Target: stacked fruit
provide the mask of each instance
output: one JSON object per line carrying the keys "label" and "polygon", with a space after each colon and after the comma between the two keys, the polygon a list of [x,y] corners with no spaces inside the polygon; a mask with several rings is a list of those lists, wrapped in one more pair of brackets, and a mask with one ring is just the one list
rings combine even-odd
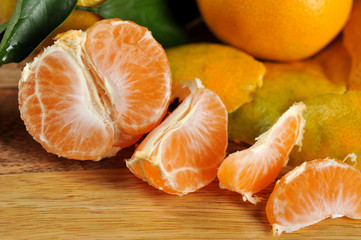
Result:
{"label": "stacked fruit", "polygon": [[[19,105],[21,116],[30,134],[48,151],[63,157],[81,160],[99,160],[105,157],[115,156],[118,151],[139,141],[146,134],[132,156],[126,164],[133,174],[155,187],[168,193],[181,195],[196,191],[218,177],[221,187],[240,193],[244,200],[255,204],[262,199],[254,195],[275,180],[285,164],[299,165],[278,181],[267,203],[267,215],[275,233],[290,232],[319,221],[327,217],[340,217],[361,218],[361,164],[357,158],[361,153],[361,116],[361,46],[361,0],[302,1],[296,0],[273,1],[269,0],[198,0],[197,4],[207,26],[221,42],[184,44],[183,31],[169,19],[170,33],[161,32],[157,21],[149,25],[160,45],[138,18],[130,16],[136,23],[114,19],[99,20],[118,13],[126,19],[128,15],[116,10],[119,6],[128,7],[124,1],[107,0],[91,2],[79,2],[78,11],[91,9],[102,16],[89,13],[96,23],[86,30],[89,19],[76,21],[85,25],[58,35],[54,44],[46,48],[24,68],[19,85]],[[14,54],[18,49],[16,32],[24,23],[13,15],[9,23],[0,29],[4,39],[0,46],[1,61],[15,61]],[[247,149],[226,155],[228,139],[253,145]],[[177,99],[182,102],[167,116],[170,101]],[[156,2],[159,13],[166,9],[160,0]],[[16,13],[24,14],[19,3]],[[181,46],[163,49],[181,42]],[[78,13],[73,11],[67,21]],[[75,3],[69,2],[69,11]]]}

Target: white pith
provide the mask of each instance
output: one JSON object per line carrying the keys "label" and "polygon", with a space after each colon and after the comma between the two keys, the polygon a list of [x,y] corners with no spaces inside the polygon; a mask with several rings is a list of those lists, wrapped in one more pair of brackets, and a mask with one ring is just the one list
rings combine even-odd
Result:
{"label": "white pith", "polygon": [[351,153],[349,154],[344,158],[343,162],[347,161],[349,159],[355,167],[356,165],[357,167],[357,155],[355,153]]}
{"label": "white pith", "polygon": [[[77,35],[76,39],[72,38],[70,39],[74,41],[68,42],[73,47],[70,47],[62,41],[62,37],[60,40],[56,41],[54,46],[57,46],[64,51],[70,56],[71,56],[78,65],[78,70],[83,74],[79,74],[79,76],[85,76],[85,78],[82,78],[84,86],[87,90],[85,91],[86,101],[88,107],[96,116],[104,121],[110,121],[110,109],[106,108],[106,107],[102,102],[98,93],[97,86],[102,88],[104,90],[104,86],[100,83],[98,79],[92,77],[90,73],[90,68],[86,67],[84,63],[85,59],[81,58],[85,56],[84,43],[86,39],[86,34],[80,31],[74,31],[73,35]],[[74,34],[78,32],[80,34]]]}
{"label": "white pith", "polygon": [[[161,46],[153,40],[151,32],[142,27],[142,33],[139,37],[137,34],[126,36],[132,40],[128,40],[140,47],[135,47],[131,44],[124,42],[120,47],[119,51],[114,52],[113,50],[118,47],[117,42],[109,39],[99,41],[95,39],[94,41],[88,41],[90,45],[101,42],[108,46],[98,53],[89,53],[90,59],[98,59],[91,66],[99,75],[103,82],[103,88],[109,99],[109,102],[117,119],[121,119],[123,124],[120,126],[123,131],[134,135],[146,133],[151,125],[157,123],[164,114],[169,102],[171,93],[171,75],[169,67],[164,67],[163,70],[157,73],[151,71],[153,61],[164,62],[164,65],[168,65],[164,52]],[[135,65],[140,69],[150,69],[150,72],[146,70],[143,76],[145,80],[149,75],[153,79],[163,80],[164,79],[168,81],[160,81],[162,85],[157,89],[166,89],[163,93],[167,93],[157,107],[148,107],[147,102],[139,103],[141,98],[134,98],[131,96],[150,95],[150,92],[144,93],[134,86],[141,81],[120,81],[120,79],[126,79],[139,80],[128,77],[135,72],[127,72],[126,64]],[[121,36],[128,28],[132,30],[134,23],[126,21],[122,21],[110,20],[111,28],[101,29],[112,36],[114,30],[118,25],[122,25],[121,29],[119,32]],[[106,57],[102,58],[103,55],[108,56],[115,55],[117,61],[108,61]],[[141,110],[132,107],[136,102]],[[136,121],[137,117],[145,120],[143,121]],[[152,54],[143,54],[150,50]],[[88,35],[88,39],[92,39],[92,35]],[[128,116],[137,116],[134,119]],[[110,69],[118,69],[114,72]]]}
{"label": "white pith", "polygon": [[[192,99],[189,97],[185,99],[184,104],[180,105],[177,109],[177,114],[172,117],[167,119],[169,121],[161,128],[157,128],[153,131],[156,131],[156,135],[149,141],[147,142],[142,151],[136,151],[134,160],[128,160],[126,163],[129,169],[133,165],[138,163],[138,161],[150,161],[153,165],[157,165],[159,168],[163,179],[169,179],[172,173],[168,172],[161,163],[161,159],[160,155],[162,151],[162,142],[167,136],[172,134],[173,132],[182,127],[183,123],[191,116],[196,109],[196,106],[190,109],[190,103]],[[175,188],[174,183],[171,181],[166,182],[173,188]],[[152,156],[155,150],[158,150],[158,154],[156,156]]]}
{"label": "white pith", "polygon": [[[152,131],[150,136],[141,148],[137,150],[131,159],[127,161],[127,166],[132,170],[133,166],[140,166],[141,170],[137,174],[142,174],[141,178],[151,184],[151,176],[145,176],[144,174],[146,171],[143,164],[147,161],[156,166],[160,170],[161,178],[165,180],[165,185],[179,192],[178,195],[182,195],[194,191],[208,183],[205,181],[201,181],[196,177],[192,180],[196,182],[193,186],[183,186],[181,191],[177,183],[174,179],[179,172],[190,171],[196,174],[202,171],[212,169],[216,169],[224,158],[227,145],[224,146],[224,155],[220,156],[219,150],[215,151],[212,156],[217,156],[212,163],[196,167],[192,165],[187,164],[188,161],[192,162],[193,157],[185,156],[184,165],[173,168],[168,165],[164,158],[164,152],[169,151],[168,144],[168,140],[173,138],[171,136],[180,130],[185,139],[193,139],[195,142],[188,142],[193,146],[184,148],[190,150],[190,156],[206,156],[203,154],[212,154],[208,144],[215,140],[204,136],[204,133],[209,131],[209,126],[213,124],[218,125],[219,119],[223,119],[228,115],[223,104],[224,116],[218,116],[211,120],[207,116],[207,111],[203,111],[201,106],[208,103],[204,102],[212,101],[207,97],[212,92],[208,90],[200,90],[204,87],[199,80],[187,82],[190,93],[171,115],[166,118],[161,125]],[[218,96],[213,93],[212,98],[217,96],[217,101],[221,102]],[[178,151],[174,149],[174,153],[176,156]],[[158,186],[154,186],[160,189],[162,189]],[[224,131],[226,132],[226,125]],[[202,93],[197,92],[202,91]]]}
{"label": "white pith", "polygon": [[[111,120],[110,111],[102,102],[98,93],[97,87],[88,69],[84,64],[84,60],[81,58],[84,56],[83,43],[85,40],[85,34],[80,31],[70,31],[64,34],[70,34],[73,36],[65,40],[61,37],[51,46],[44,49],[43,53],[36,57],[32,62],[27,64],[22,72],[22,76],[20,80],[19,89],[21,91],[22,82],[26,82],[31,72],[39,73],[38,69],[43,66],[43,59],[55,52],[61,52],[67,55],[71,59],[71,63],[76,72],[76,75],[82,88],[77,90],[81,93],[78,99],[79,101],[84,103],[87,107],[86,109],[77,109],[78,114],[82,115],[89,110],[91,114],[86,114],[86,119],[89,120],[89,124],[101,124],[103,129],[106,124],[110,125],[114,128],[116,127]],[[46,114],[39,90],[39,85],[38,81],[34,81],[34,95],[38,100],[41,111],[41,130],[38,136],[39,140],[49,147],[50,145],[49,140],[45,134],[46,125],[44,121],[46,117]],[[113,156],[121,149],[118,147],[112,147],[102,156],[94,156],[93,160],[97,161],[105,157]],[[30,98],[24,100],[24,105],[26,105]],[[36,66],[36,69],[30,70],[31,66]],[[88,155],[92,155],[92,150],[90,150]],[[75,150],[70,152],[76,153]],[[36,74],[34,78],[38,78]]]}
{"label": "white pith", "polygon": [[[307,162],[303,162],[300,166],[295,167],[294,169],[289,172],[284,176],[285,182],[287,184],[295,180],[301,174],[305,171],[307,164]],[[320,165],[319,164],[318,169],[322,169],[322,168],[336,165],[343,168],[347,167],[347,165],[343,165],[341,164],[337,161],[334,159],[326,158],[324,159],[328,161],[326,162],[322,162],[322,165]]]}

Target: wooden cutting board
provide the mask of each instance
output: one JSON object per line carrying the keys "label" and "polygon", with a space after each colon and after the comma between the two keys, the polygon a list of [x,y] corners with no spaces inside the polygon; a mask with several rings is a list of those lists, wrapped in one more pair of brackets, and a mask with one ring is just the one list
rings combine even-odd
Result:
{"label": "wooden cutting board", "polygon": [[[133,176],[125,166],[124,161],[132,155],[134,148],[128,148],[119,153],[116,157],[103,160],[98,162],[67,160],[48,153],[28,135],[19,116],[16,88],[2,87],[0,93],[0,239],[153,239],[267,239],[271,238],[286,239],[361,239],[361,220],[353,220],[345,218],[329,219],[290,234],[283,234],[279,237],[273,236],[265,212],[265,203],[274,185],[272,185],[258,195],[266,199],[256,206],[243,202],[239,194],[219,189],[217,180],[197,192],[180,197],[167,194],[157,190]],[[230,142],[228,153],[244,147]]]}

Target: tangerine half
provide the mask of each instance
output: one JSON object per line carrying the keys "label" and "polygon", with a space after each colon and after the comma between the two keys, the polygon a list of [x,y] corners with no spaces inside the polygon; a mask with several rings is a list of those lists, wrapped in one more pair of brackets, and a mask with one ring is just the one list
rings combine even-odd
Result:
{"label": "tangerine half", "polygon": [[47,48],[24,68],[19,86],[19,107],[22,118],[29,133],[48,151],[63,157],[81,160],[99,160],[104,157],[115,155],[120,149],[131,145],[137,141],[141,135],[150,131],[159,124],[165,114],[170,101],[171,89],[171,79],[170,68],[164,50],[147,29],[134,23],[117,19],[100,20],[85,32],[71,30],[60,35],[54,45]]}

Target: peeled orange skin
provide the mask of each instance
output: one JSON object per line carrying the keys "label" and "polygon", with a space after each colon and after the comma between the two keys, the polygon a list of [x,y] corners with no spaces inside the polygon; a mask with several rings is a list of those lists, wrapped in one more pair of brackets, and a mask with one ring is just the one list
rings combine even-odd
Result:
{"label": "peeled orange skin", "polygon": [[343,43],[344,36],[339,35],[334,41],[325,48],[318,54],[307,62],[313,63],[320,66],[327,77],[331,82],[340,85],[347,87],[349,85],[348,80],[350,75],[351,69],[352,60],[348,52]]}
{"label": "peeled orange skin", "polygon": [[222,100],[229,112],[233,112],[244,104],[252,100],[252,96],[257,89],[263,85],[263,77],[267,71],[264,64],[256,60],[251,56],[233,47],[221,44],[209,43],[194,43],[166,49],[167,57],[168,57],[172,73],[172,93],[173,97],[177,97],[177,91],[185,81],[196,78],[200,78],[205,87],[214,91]]}
{"label": "peeled orange skin", "polygon": [[282,0],[276,2],[272,0],[230,0],[226,1],[216,0],[211,1],[207,0],[197,0],[198,5],[203,18],[210,29],[220,40],[243,50],[255,57],[263,59],[282,61],[293,61],[307,58],[315,54],[328,44],[342,29],[349,15],[352,5],[352,0],[333,0],[325,1],[303,0]]}
{"label": "peeled orange skin", "polygon": [[361,38],[360,26],[361,22],[361,0],[355,0],[351,14],[345,26],[343,33],[343,41],[344,45],[351,57],[352,61],[351,71],[349,78],[349,90],[361,90],[361,48],[360,44]]}
{"label": "peeled orange skin", "polygon": [[290,107],[278,120],[270,129],[259,137],[254,145],[247,149],[230,154],[222,163],[218,171],[217,175],[220,183],[220,187],[235,191],[243,195],[243,199],[255,204],[262,199],[251,195],[262,190],[275,180],[283,166],[287,164],[289,155],[296,144],[300,147],[302,139],[305,121],[302,115],[307,106],[300,102]]}
{"label": "peeled orange skin", "polygon": [[[331,81],[326,74],[321,66],[316,63],[308,61],[291,63],[266,63],[266,74],[263,80],[263,87],[258,89],[253,95],[253,99],[250,103],[246,103],[234,112],[229,114],[229,139],[236,142],[246,142],[253,145],[255,138],[270,128],[276,121],[294,102],[305,101],[309,98],[314,96],[323,95],[327,93],[335,93],[340,94],[346,92],[346,86],[340,82],[333,83],[340,80]],[[334,76],[344,77],[344,74],[335,74],[338,71],[327,71]]]}
{"label": "peeled orange skin", "polygon": [[158,189],[171,194],[183,195],[197,190],[205,186],[215,179],[218,168],[224,158],[228,142],[227,135],[227,111],[220,99],[213,91],[203,88],[192,93],[156,128],[144,139],[136,150],[131,159],[126,162],[127,166],[134,175]]}
{"label": "peeled orange skin", "polygon": [[312,97],[303,101],[307,107],[304,115],[306,122],[304,136],[301,151],[293,151],[290,156],[289,166],[297,166],[303,162],[318,158],[324,158],[328,157],[338,159],[343,159],[352,152],[357,156],[356,167],[361,171],[361,161],[358,160],[361,155],[361,126],[359,123],[361,119],[361,91],[349,91],[344,94],[324,94]]}
{"label": "peeled orange skin", "polygon": [[[54,45],[46,49],[24,68],[19,85],[19,107],[22,118],[28,131],[47,151],[66,158],[82,160],[100,160],[101,158],[115,155],[120,149],[134,144],[144,133],[148,132],[157,125],[165,115],[170,99],[171,80],[170,75],[170,70],[164,50],[147,29],[134,23],[115,19],[99,21],[85,33],[81,31],[69,31],[61,35]],[[93,37],[102,32],[102,49],[97,49],[99,38]],[[135,112],[139,113],[137,117],[133,117]]]}
{"label": "peeled orange skin", "polygon": [[344,216],[355,219],[361,219],[361,174],[359,170],[352,166],[340,161],[331,159],[318,159],[309,162],[305,162],[288,173],[279,180],[269,198],[266,207],[267,218],[272,225],[274,234],[280,234],[283,232],[291,232],[318,222],[329,217],[335,218]]}

